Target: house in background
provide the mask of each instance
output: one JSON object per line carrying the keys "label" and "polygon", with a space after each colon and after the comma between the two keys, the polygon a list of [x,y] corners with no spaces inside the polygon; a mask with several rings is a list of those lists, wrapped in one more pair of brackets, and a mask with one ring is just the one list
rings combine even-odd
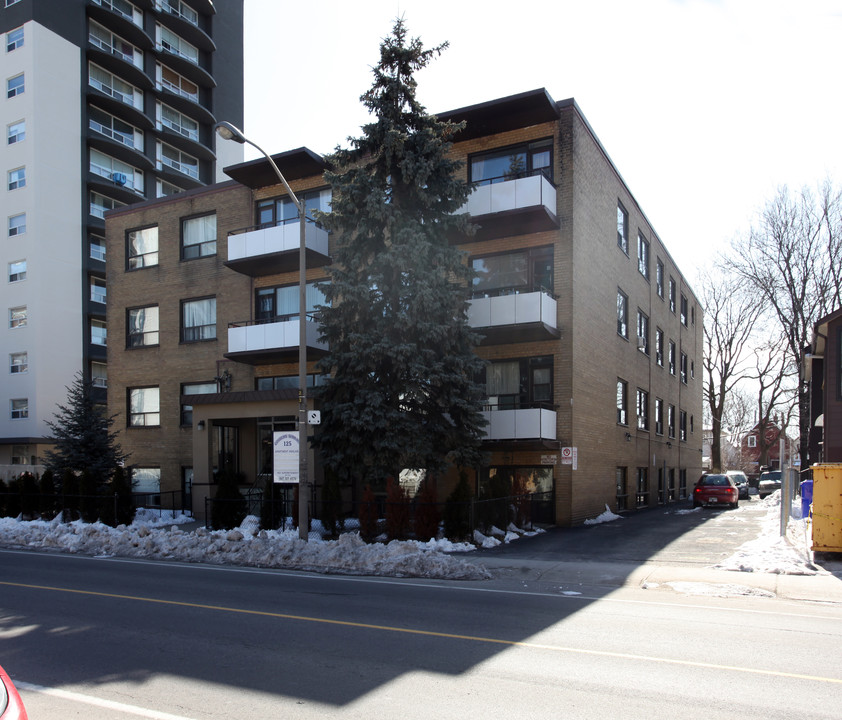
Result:
{"label": "house in background", "polygon": [[26,471],[36,472],[51,431],[47,426],[79,371],[94,385],[97,402],[105,404],[108,384],[107,356],[105,211],[140,201],[169,196],[224,179],[219,167],[243,160],[242,148],[232,143],[215,153],[213,127],[221,107],[230,121],[243,121],[243,1],[231,0],[7,0],[0,10],[0,30],[6,40],[0,63],[6,84],[0,126],[6,130],[3,152],[6,191],[0,194],[0,217],[6,217],[6,236],[0,244],[0,313],[0,358],[7,364],[0,390],[0,475],[7,477]]}
{"label": "house in background", "polygon": [[[703,317],[694,293],[573,99],[557,102],[541,89],[439,114],[440,119],[467,123],[454,139],[452,154],[463,161],[462,177],[474,189],[465,207],[479,230],[460,245],[477,271],[468,318],[483,339],[476,352],[488,363],[485,375],[487,432],[483,466],[469,469],[474,492],[502,477],[548,499],[550,523],[572,525],[603,512],[606,506],[622,512],[683,499],[702,467],[702,385]],[[131,453],[144,490],[182,496],[199,516],[215,490],[215,470],[229,467],[242,474],[242,491],[258,495],[272,475],[272,433],[295,430],[298,405],[299,228],[295,208],[265,158],[224,168],[231,181],[110,211],[106,216],[109,298],[109,414],[115,416],[123,450]],[[330,189],[324,179],[325,159],[304,148],[272,156],[306,209],[329,210]],[[324,302],[316,283],[329,279],[332,239],[316,223],[307,222],[307,311]],[[315,316],[306,336],[307,380],[312,387],[324,382],[315,365],[324,352]],[[324,469],[311,453],[315,501],[323,497]],[[445,499],[457,482],[456,470],[438,483],[439,499]],[[292,487],[270,485],[274,492],[290,494]],[[308,391],[309,408],[319,409]]]}
{"label": "house in background", "polygon": [[842,462],[842,307],[821,319],[815,324],[812,343],[805,351],[801,378],[810,385],[810,431],[808,444],[809,452],[809,465],[819,463]]}

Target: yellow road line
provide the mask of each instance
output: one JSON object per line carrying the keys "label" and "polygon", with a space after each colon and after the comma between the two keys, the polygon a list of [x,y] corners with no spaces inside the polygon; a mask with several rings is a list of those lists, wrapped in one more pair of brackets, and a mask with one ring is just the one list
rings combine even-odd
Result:
{"label": "yellow road line", "polygon": [[454,640],[460,640],[522,648],[627,660],[651,662],[697,668],[703,668],[766,676],[842,685],[842,679],[765,669],[760,669],[703,662],[617,652],[587,649],[486,637],[348,621],[205,604],[75,589],[0,581],[0,586],[52,591],[98,597],[134,601],[189,608],[315,623]]}

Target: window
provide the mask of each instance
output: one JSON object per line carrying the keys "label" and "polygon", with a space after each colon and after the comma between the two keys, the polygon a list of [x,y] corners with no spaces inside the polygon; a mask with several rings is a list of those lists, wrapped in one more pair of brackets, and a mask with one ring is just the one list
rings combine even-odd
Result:
{"label": "window", "polygon": [[18,260],[20,261],[15,261],[8,264],[8,274],[9,282],[19,282],[25,280],[27,276],[27,260]]}
{"label": "window", "polygon": [[648,401],[649,393],[646,391],[639,388],[637,390],[637,429],[649,431],[649,414]]}
{"label": "window", "polygon": [[751,436],[747,436],[747,447],[750,448],[756,448],[757,446],[757,436],[755,435],[749,435]]}
{"label": "window", "polygon": [[552,182],[552,138],[499,149],[471,156],[469,160],[469,182],[475,185],[487,185],[541,174]]}
{"label": "window", "polygon": [[687,412],[682,410],[679,414],[679,437],[680,441],[687,441]]}
{"label": "window", "polygon": [[663,261],[659,258],[656,258],[656,291],[658,296],[663,300],[664,298],[664,274],[665,270]]}
{"label": "window", "polygon": [[94,88],[126,105],[143,110],[143,92],[139,89],[117,77],[111,73],[95,65],[89,64],[89,85]]}
{"label": "window", "polygon": [[19,0],[5,0],[5,7],[9,7],[21,1]]}
{"label": "window", "polygon": [[694,434],[694,416],[690,414],[689,419],[689,426],[690,434]]}
{"label": "window", "polygon": [[676,282],[671,276],[669,279],[669,303],[670,311],[674,314],[676,311]]}
{"label": "window", "polygon": [[10,402],[10,413],[11,419],[24,419],[28,418],[28,399],[25,398],[21,399],[12,399]]}
{"label": "window", "polygon": [[11,145],[24,140],[25,138],[25,121],[21,120],[7,126],[7,144]]}
{"label": "window", "polygon": [[[257,224],[262,228],[298,222],[298,212],[296,207],[289,197],[284,196],[277,198],[263,200],[257,203]],[[325,189],[298,194],[299,201],[304,203],[305,211],[308,220],[313,220],[313,211],[321,211],[326,212],[330,210],[331,189]]]}
{"label": "window", "polygon": [[484,370],[484,378],[480,381],[485,385],[487,395],[486,410],[501,410],[531,408],[552,408],[553,391],[552,364],[552,356],[538,356],[529,358],[524,358],[490,363]]}
{"label": "window", "polygon": [[690,361],[690,378],[693,379],[695,378],[695,370],[694,361]]}
{"label": "window", "polygon": [[158,142],[158,165],[159,169],[167,167],[184,174],[196,180],[199,178],[199,163],[198,159],[192,156],[164,143]]}
{"label": "window", "polygon": [[159,306],[147,306],[147,307],[128,309],[127,314],[127,348],[159,345]]}
{"label": "window", "polygon": [[[299,385],[299,379],[297,374],[293,376],[269,376],[259,377],[255,379],[255,389],[260,391],[267,390],[292,389],[298,389]],[[308,374],[306,377],[306,384],[308,388],[319,387],[324,385],[328,376],[321,374]]]}
{"label": "window", "polygon": [[27,306],[20,306],[9,309],[9,328],[12,329],[22,328],[27,326]]}
{"label": "window", "polygon": [[178,187],[171,183],[159,179],[157,180],[156,197],[158,198],[170,196],[183,192],[183,189]]}
{"label": "window", "polygon": [[128,147],[143,151],[143,133],[135,127],[91,105],[89,109],[89,127],[96,132]]}
{"label": "window", "polygon": [[128,164],[92,148],[90,152],[89,167],[90,172],[113,182],[119,186],[131,189],[139,193],[143,192],[143,172]]}
{"label": "window", "polygon": [[157,68],[159,85],[163,88],[195,102],[199,102],[199,91],[198,86],[167,67],[159,64]]}
{"label": "window", "polygon": [[21,465],[36,464],[31,454],[29,445],[12,445],[11,456],[11,465]]}
{"label": "window", "polygon": [[90,300],[93,302],[104,304],[106,303],[106,285],[105,281],[99,278],[92,277],[90,280]]}
{"label": "window", "polygon": [[7,98],[10,99],[22,94],[23,94],[25,89],[24,74],[22,73],[7,80]]}
{"label": "window", "polygon": [[134,270],[158,265],[158,226],[146,228],[127,232],[127,266],[129,270]]}
{"label": "window", "polygon": [[669,343],[668,359],[669,371],[671,375],[676,375],[676,346],[674,342],[670,340]]}
{"label": "window", "polygon": [[618,378],[617,383],[617,423],[621,425],[628,425],[628,415],[627,411],[628,405],[628,382]]}
{"label": "window", "polygon": [[160,48],[186,59],[193,63],[198,64],[199,56],[198,49],[169,29],[157,24],[158,43]]}
{"label": "window", "polygon": [[472,263],[475,274],[473,281],[473,298],[492,297],[528,292],[542,291],[553,294],[553,248],[548,248],[536,248],[520,252],[473,258]]}
{"label": "window", "polygon": [[623,252],[628,256],[628,213],[622,204],[618,202],[617,213],[617,241],[618,245]]}
{"label": "window", "polygon": [[641,275],[649,281],[649,244],[645,237],[639,231],[637,244],[638,248],[638,269]]}
{"label": "window", "polygon": [[190,7],[180,0],[157,0],[157,5],[159,9],[163,11],[181,18],[193,25],[198,27],[198,14]]}
{"label": "window", "polygon": [[[255,318],[258,323],[279,322],[296,318],[299,314],[300,294],[298,284],[271,288],[261,288],[256,291],[255,310]],[[317,306],[327,304],[323,291],[318,287],[321,283],[308,283],[305,292],[306,306],[305,310],[308,314],[314,312]]]}
{"label": "window", "polygon": [[668,434],[669,438],[675,438],[675,406],[671,404],[668,407],[667,423],[668,427]]}
{"label": "window", "polygon": [[682,293],[680,296],[680,320],[683,326],[687,327],[688,323],[688,301],[686,296]]}
{"label": "window", "polygon": [[10,216],[8,224],[8,236],[11,237],[21,235],[26,232],[26,213]]}
{"label": "window", "polygon": [[129,388],[129,427],[160,426],[160,400],[158,387],[145,387],[143,388]]}
{"label": "window", "polygon": [[656,328],[655,347],[656,357],[656,361],[659,366],[663,367],[664,363],[664,332],[660,328]]}
{"label": "window", "polygon": [[644,467],[637,467],[637,484],[636,503],[637,507],[643,507],[648,505],[649,488],[648,483],[648,468]]}
{"label": "window", "polygon": [[[211,382],[195,383],[186,383],[181,385],[181,396],[201,394],[210,394],[218,392],[218,387],[216,381]],[[193,420],[193,408],[192,404],[181,403],[181,426],[192,426]]]}
{"label": "window", "polygon": [[96,192],[90,192],[90,198],[89,211],[92,216],[103,219],[105,212],[126,205],[124,203],[102,195]]}
{"label": "window", "polygon": [[680,354],[680,378],[682,383],[686,384],[688,375],[688,358],[686,354],[682,351]]}
{"label": "window", "polygon": [[133,486],[132,490],[136,497],[138,493],[143,496],[140,500],[145,507],[153,507],[160,506],[160,486],[161,470],[157,467],[136,467],[132,474]]}
{"label": "window", "polygon": [[107,364],[105,363],[93,361],[91,364],[91,382],[94,387],[107,388]]}
{"label": "window", "polygon": [[216,339],[216,297],[202,299],[182,301],[182,342],[194,342]]}
{"label": "window", "polygon": [[663,435],[664,431],[664,401],[660,398],[656,398],[655,403],[655,431],[657,435]]}
{"label": "window", "polygon": [[104,262],[106,259],[106,247],[104,238],[92,235],[89,239],[89,254],[92,259]]}
{"label": "window", "polygon": [[625,510],[627,509],[627,497],[628,493],[627,486],[627,467],[617,467],[615,476],[616,480],[616,491],[617,507],[618,511]]}
{"label": "window", "polygon": [[178,111],[162,103],[158,103],[158,119],[159,127],[166,127],[178,134],[198,142],[199,140],[199,123]]}
{"label": "window", "polygon": [[638,349],[645,354],[649,355],[649,318],[638,308],[637,315],[637,331]]}
{"label": "window", "polygon": [[142,12],[135,7],[132,3],[127,0],[93,0],[96,4],[109,9],[115,13],[124,17],[131,21],[142,28]]}
{"label": "window", "polygon": [[104,347],[107,346],[107,326],[105,321],[95,319],[91,319],[90,323],[91,339],[92,344]]}
{"label": "window", "polygon": [[28,372],[28,354],[25,352],[19,352],[17,353],[11,353],[9,357],[10,359],[10,373],[15,374]]}
{"label": "window", "polygon": [[8,190],[13,190],[22,188],[26,186],[26,175],[25,168],[21,167],[8,172]]}
{"label": "window", "polygon": [[186,260],[215,255],[217,246],[217,218],[216,213],[182,220],[182,259]]}
{"label": "window", "polygon": [[93,21],[89,21],[89,42],[96,47],[104,52],[117,56],[139,68],[143,67],[143,52],[130,43]]}
{"label": "window", "polygon": [[622,291],[618,289],[617,300],[617,333],[622,337],[628,339],[628,298]]}

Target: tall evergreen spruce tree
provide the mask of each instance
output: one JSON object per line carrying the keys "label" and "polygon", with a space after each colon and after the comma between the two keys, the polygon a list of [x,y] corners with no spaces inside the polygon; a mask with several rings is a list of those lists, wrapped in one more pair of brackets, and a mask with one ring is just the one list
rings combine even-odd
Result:
{"label": "tall evergreen spruce tree", "polygon": [[321,389],[322,423],[317,442],[324,460],[341,478],[381,488],[404,468],[423,468],[436,475],[450,464],[471,465],[478,461],[483,422],[481,412],[482,389],[475,383],[482,363],[473,352],[478,340],[466,321],[472,273],[464,254],[451,245],[453,238],[465,237],[470,228],[464,214],[453,215],[465,203],[470,189],[454,175],[462,164],[448,157],[453,135],[463,126],[439,121],[417,102],[414,73],[426,67],[448,44],[425,50],[419,39],[408,39],[404,22],[397,19],[391,35],[380,44],[380,62],[373,70],[375,83],[360,99],[374,117],[347,149],[338,148],[330,159],[333,170],[325,174],[332,187],[331,212],[319,217],[337,239],[325,292],[328,305],[322,309],[322,331],[330,349],[320,366],[332,376]]}
{"label": "tall evergreen spruce tree", "polygon": [[64,477],[68,471],[79,474],[88,471],[98,491],[108,482],[115,468],[127,459],[116,440],[117,433],[111,431],[114,417],[107,417],[101,408],[94,403],[92,383],[85,381],[81,374],[77,374],[72,385],[67,388],[67,405],[59,405],[52,421],[46,421],[54,441],[54,449],[45,453],[45,465],[53,471],[56,477]]}

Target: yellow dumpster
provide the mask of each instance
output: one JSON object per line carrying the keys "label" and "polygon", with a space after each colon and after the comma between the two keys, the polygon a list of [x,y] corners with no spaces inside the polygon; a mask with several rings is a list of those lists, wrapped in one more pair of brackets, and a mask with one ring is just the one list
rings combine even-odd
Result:
{"label": "yellow dumpster", "polygon": [[812,465],[813,475],[812,522],[813,551],[842,553],[842,463],[829,463]]}

